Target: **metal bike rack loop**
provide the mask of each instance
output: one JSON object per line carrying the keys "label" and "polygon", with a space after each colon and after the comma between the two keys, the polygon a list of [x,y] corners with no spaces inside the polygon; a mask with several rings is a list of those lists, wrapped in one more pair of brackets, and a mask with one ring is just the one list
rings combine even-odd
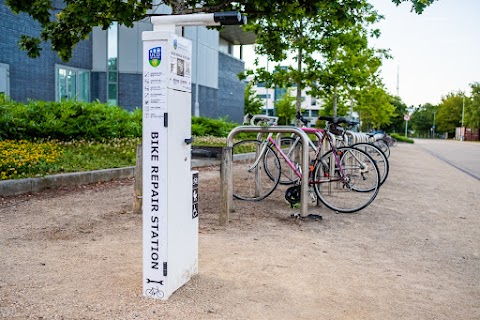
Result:
{"label": "metal bike rack loop", "polygon": [[[245,132],[253,132],[266,134],[273,133],[294,133],[301,137],[303,146],[308,146],[308,135],[299,128],[290,126],[259,127],[257,126],[238,126],[231,131],[228,136],[226,146],[223,150],[222,154],[221,175],[221,189],[224,206],[222,211],[220,213],[219,221],[220,225],[227,225],[229,221],[229,215],[233,208],[233,174],[232,170],[233,156],[233,139],[238,133]],[[309,160],[308,148],[302,148],[302,156],[301,169],[302,171],[300,197],[300,216],[303,217],[307,216],[308,206],[308,188]]]}

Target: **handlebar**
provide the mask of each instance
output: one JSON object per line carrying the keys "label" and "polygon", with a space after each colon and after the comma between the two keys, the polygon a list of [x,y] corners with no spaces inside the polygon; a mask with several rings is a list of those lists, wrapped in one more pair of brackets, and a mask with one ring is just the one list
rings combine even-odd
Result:
{"label": "handlebar", "polygon": [[344,123],[350,126],[358,125],[359,123],[360,122],[356,121],[349,120],[344,117],[334,117],[323,116],[319,117],[320,120],[324,120],[333,124],[339,124]]}

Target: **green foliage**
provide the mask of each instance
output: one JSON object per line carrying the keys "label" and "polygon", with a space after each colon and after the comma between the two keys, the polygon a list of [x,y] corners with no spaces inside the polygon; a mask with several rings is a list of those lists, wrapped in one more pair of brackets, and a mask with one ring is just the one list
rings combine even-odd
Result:
{"label": "green foliage", "polygon": [[276,111],[276,115],[279,117],[278,124],[283,125],[290,125],[294,117],[296,112],[295,102],[296,98],[292,96],[288,90],[275,102]]}
{"label": "green foliage", "polygon": [[[331,10],[330,18],[334,20],[334,27],[345,22],[350,22],[356,17],[356,13],[369,3],[365,0],[351,0],[342,2],[321,0],[307,1],[284,0],[280,1],[248,0],[231,1],[219,0],[200,1],[196,0],[163,0],[159,1],[145,0],[79,0],[62,2],[61,7],[53,7],[53,3],[58,4],[58,1],[44,0],[23,1],[15,0],[6,0],[5,4],[15,13],[26,13],[39,23],[41,31],[39,38],[23,36],[20,41],[20,46],[25,49],[30,57],[36,57],[41,53],[40,40],[49,43],[54,51],[65,61],[70,59],[75,46],[90,35],[93,27],[98,26],[105,30],[115,21],[120,25],[132,27],[134,22],[145,18],[147,10],[154,6],[166,5],[171,7],[173,14],[183,14],[201,12],[240,11],[247,14],[252,21],[258,18],[283,16],[287,17],[302,10],[305,17],[311,17],[320,16],[323,11]],[[412,2],[412,8],[419,14],[435,0],[390,0],[397,4],[404,2]]]}
{"label": "green foliage", "polygon": [[339,101],[349,99],[350,91],[363,86],[375,77],[385,52],[369,47],[368,40],[370,34],[376,36],[380,32],[369,32],[371,25],[381,18],[367,1],[353,1],[344,7],[337,2],[325,2],[313,4],[317,8],[314,14],[309,12],[309,8],[297,3],[287,4],[282,13],[271,17],[262,17],[255,20],[247,29],[257,33],[256,50],[258,54],[267,55],[269,60],[280,62],[290,55],[296,60],[295,66],[281,67],[277,65],[272,73],[263,68],[257,68],[255,72],[247,70],[246,74],[254,74],[254,82],[265,82],[267,86],[288,87],[295,85],[297,89],[296,111],[300,111],[302,89],[309,88],[309,94],[329,101],[335,93]]}
{"label": "green foliage", "polygon": [[412,10],[419,14],[423,12],[425,8],[437,0],[392,0],[392,2],[396,4],[397,6],[402,3],[405,2],[409,2],[411,1],[412,5]]}
{"label": "green foliage", "polygon": [[480,128],[480,82],[476,82],[471,84],[471,96],[466,99],[465,104],[465,126],[472,128]]}
{"label": "green foliage", "polygon": [[37,138],[47,138],[59,140],[66,140],[79,139],[100,141],[104,139],[131,137],[140,137],[142,132],[141,123],[142,113],[140,109],[130,112],[120,107],[110,106],[97,102],[87,103],[71,101],[56,102],[30,101],[26,104],[20,103],[0,97],[0,140],[6,139],[17,140],[25,139],[30,140]]}
{"label": "green foliage", "polygon": [[353,110],[359,112],[362,123],[362,130],[367,131],[373,128],[379,130],[384,125],[389,125],[391,122],[391,118],[395,113],[395,107],[390,102],[392,98],[388,95],[383,87],[377,85],[373,85],[365,88],[357,92],[356,95],[357,104]]}
{"label": "green foliage", "polygon": [[244,98],[244,114],[252,114],[250,115],[260,114],[263,106],[263,103],[261,99],[257,97],[255,93],[252,88],[253,84],[254,83],[250,82],[246,85],[245,89]]}
{"label": "green foliage", "polygon": [[230,131],[238,125],[237,123],[227,121],[225,118],[216,119],[212,119],[204,117],[192,117],[192,135],[197,136],[204,136],[206,135],[218,137],[227,137]]}
{"label": "green foliage", "polygon": [[437,107],[431,104],[426,104],[421,106],[414,111],[409,122],[409,126],[413,129],[416,137],[421,137],[425,138],[432,137],[433,131],[432,129],[434,120],[434,115],[437,111]]}
{"label": "green foliage", "polygon": [[391,136],[391,137],[396,139],[397,141],[402,142],[411,143],[413,144],[414,142],[415,141],[402,135],[397,134],[393,133],[389,135]]}
{"label": "green foliage", "polygon": [[438,107],[438,112],[436,116],[437,132],[447,132],[453,135],[456,127],[460,127],[462,118],[462,112],[464,97],[463,93],[459,92],[457,93],[450,93],[445,97],[443,97],[441,102]]}
{"label": "green foliage", "polygon": [[391,123],[388,125],[384,126],[386,132],[402,132],[402,130],[404,130],[405,125],[404,116],[407,112],[407,105],[402,101],[400,97],[396,96],[391,96],[390,99],[390,104],[391,104],[395,107],[395,111],[391,118],[390,119]]}

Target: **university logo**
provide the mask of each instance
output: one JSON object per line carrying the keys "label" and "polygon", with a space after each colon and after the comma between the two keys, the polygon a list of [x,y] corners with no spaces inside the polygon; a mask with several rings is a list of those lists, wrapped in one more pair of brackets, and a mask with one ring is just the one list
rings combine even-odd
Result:
{"label": "university logo", "polygon": [[173,42],[173,47],[175,51],[177,49],[177,45],[178,45],[177,39],[174,39]]}
{"label": "university logo", "polygon": [[152,67],[157,67],[160,65],[161,61],[161,47],[157,47],[150,49],[148,53],[149,55],[149,62]]}

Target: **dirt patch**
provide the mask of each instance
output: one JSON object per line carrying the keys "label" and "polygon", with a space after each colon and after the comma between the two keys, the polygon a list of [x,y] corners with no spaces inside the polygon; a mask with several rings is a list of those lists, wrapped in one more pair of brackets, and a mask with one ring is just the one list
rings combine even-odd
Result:
{"label": "dirt patch", "polygon": [[200,172],[200,222],[199,275],[179,290],[167,301],[150,300],[142,296],[141,274],[142,270],[141,216],[132,214],[133,182],[129,180],[45,192],[33,195],[2,199],[0,210],[0,319],[361,319],[480,319],[480,247],[479,182],[442,162],[415,146],[403,144],[392,150],[390,176],[372,205],[357,214],[336,214],[324,208],[311,206],[310,210],[323,216],[323,221],[300,221],[289,218],[293,212],[283,200],[281,188],[262,202],[234,201],[236,210],[228,227],[219,227],[218,220],[221,204],[218,167],[202,168]]}

